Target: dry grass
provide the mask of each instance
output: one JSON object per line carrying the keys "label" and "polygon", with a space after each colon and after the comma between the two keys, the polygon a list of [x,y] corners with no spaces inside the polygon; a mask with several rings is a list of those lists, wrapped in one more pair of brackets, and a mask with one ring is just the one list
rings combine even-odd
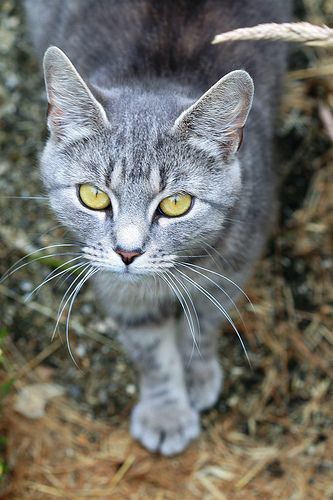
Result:
{"label": "dry grass", "polygon": [[277,40],[295,43],[301,43],[309,46],[322,47],[333,47],[333,30],[325,26],[319,26],[306,22],[301,22],[297,23],[285,23],[281,24],[273,23],[262,24],[251,27],[241,28],[214,36],[212,43],[215,44],[233,41],[246,40]]}
{"label": "dry grass", "polygon": [[[13,431],[9,434],[10,464],[14,470],[11,487],[4,498],[16,499],[29,498],[33,499],[60,498],[64,499],[155,498],[207,498],[226,499],[230,498],[249,499],[313,498],[318,499],[330,498],[333,493],[333,485],[324,474],[332,465],[331,451],[333,444],[333,435],[329,436],[327,442],[320,441],[309,431],[307,421],[300,425],[288,423],[288,416],[281,415],[279,420],[286,425],[285,436],[270,444],[261,442],[234,430],[237,419],[237,410],[230,412],[210,426],[198,443],[193,444],[182,456],[171,459],[151,455],[133,443],[128,434],[126,425],[109,426],[85,418],[65,401],[59,401],[50,406],[47,417],[32,423],[8,410],[5,422]],[[319,410],[328,411],[322,405],[328,385],[321,384],[306,411],[308,422]],[[272,416],[272,423],[277,418]]]}
{"label": "dry grass", "polygon": [[[249,372],[233,341],[231,332],[226,332],[222,355],[227,374],[225,393],[220,406],[203,416],[203,436],[181,456],[169,459],[149,454],[132,441],[126,428],[130,404],[108,422],[88,418],[71,400],[60,398],[50,403],[46,416],[36,421],[29,420],[12,411],[16,393],[6,398],[0,430],[8,438],[6,458],[10,471],[3,485],[3,497],[10,499],[108,499],[112,498],[203,499],[333,499],[333,284],[333,114],[333,55],[328,51],[316,52],[313,48],[311,54],[312,67],[290,72],[283,107],[282,144],[287,144],[291,135],[293,155],[284,165],[287,179],[281,192],[285,205],[280,226],[273,238],[271,254],[263,259],[247,290],[254,305],[255,312],[242,305],[247,331],[239,324],[252,355],[253,372]],[[6,364],[2,372],[2,378],[15,375],[17,390],[28,382],[48,380],[52,374],[42,363],[53,351],[49,346],[35,358],[24,354],[9,340],[6,346]],[[324,5],[321,15],[316,0],[307,0],[306,5],[309,20],[324,24],[325,16],[333,13],[333,1],[319,2]]]}

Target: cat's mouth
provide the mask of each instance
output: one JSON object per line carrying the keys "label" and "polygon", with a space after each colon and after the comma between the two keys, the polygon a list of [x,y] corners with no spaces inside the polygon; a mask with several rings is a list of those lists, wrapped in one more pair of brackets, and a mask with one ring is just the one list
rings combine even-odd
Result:
{"label": "cat's mouth", "polygon": [[100,272],[109,274],[111,277],[115,278],[120,281],[127,283],[131,283],[141,281],[152,276],[156,274],[156,270],[146,269],[147,268],[141,269],[136,268],[130,269],[132,267],[128,266],[121,268],[115,267],[111,265],[99,265],[93,264]]}
{"label": "cat's mouth", "polygon": [[[111,255],[110,258],[99,254],[95,249],[84,247],[82,251],[84,259],[93,267],[101,272],[107,272],[112,273],[125,280],[129,280],[155,275],[162,272],[167,268],[173,267],[173,263],[171,259],[157,259],[154,255],[150,263],[150,259],[142,263],[138,262],[134,259],[130,262],[124,262],[124,258],[120,261],[119,256],[115,259],[115,255]],[[141,260],[139,256],[137,260]]]}
{"label": "cat's mouth", "polygon": [[104,272],[111,273],[120,277],[125,280],[129,280],[137,278],[140,278],[157,274],[162,270],[157,269],[156,266],[149,267],[126,265],[121,266],[115,265],[106,261],[102,261],[85,257],[90,264],[100,272]]}

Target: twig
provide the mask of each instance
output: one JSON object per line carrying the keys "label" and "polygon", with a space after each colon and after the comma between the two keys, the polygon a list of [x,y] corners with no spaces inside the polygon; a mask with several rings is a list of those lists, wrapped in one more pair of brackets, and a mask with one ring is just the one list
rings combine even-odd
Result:
{"label": "twig", "polygon": [[40,364],[52,354],[58,350],[62,346],[62,341],[60,337],[52,342],[42,351],[32,359],[23,366],[15,375],[16,380],[22,377],[35,368]]}
{"label": "twig", "polygon": [[319,116],[324,126],[326,132],[331,141],[333,142],[333,118],[332,113],[327,104],[320,102],[318,108]]}

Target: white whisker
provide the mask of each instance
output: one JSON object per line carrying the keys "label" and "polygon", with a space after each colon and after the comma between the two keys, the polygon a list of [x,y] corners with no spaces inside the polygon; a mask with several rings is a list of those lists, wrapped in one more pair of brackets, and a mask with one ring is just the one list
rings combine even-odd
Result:
{"label": "white whisker", "polygon": [[55,225],[48,229],[44,232],[42,234],[38,235],[38,238],[41,238],[53,231],[59,228],[63,228],[62,229],[65,227],[61,224],[56,224],[58,225]]}
{"label": "white whisker", "polygon": [[[192,268],[197,268],[212,274],[216,275],[230,283],[236,287],[247,300],[251,306],[254,312],[254,307],[250,299],[243,289],[232,280],[229,278],[219,273],[195,264],[187,263],[186,266],[190,266]],[[184,266],[184,264],[179,263],[179,264]]]}
{"label": "white whisker", "polygon": [[62,275],[74,269],[81,267],[86,264],[79,263],[69,267],[62,271],[55,274],[53,274],[61,268],[81,258],[81,256],[78,256],[68,261],[57,267],[57,268],[47,275],[44,281],[30,292],[25,299],[26,302],[29,301],[34,294],[47,283],[51,281],[57,277]]}
{"label": "white whisker", "polygon": [[47,201],[48,199],[47,197],[39,196],[0,196],[0,199],[13,199],[30,200],[40,200]]}
{"label": "white whisker", "polygon": [[[64,284],[68,278],[79,271],[80,269],[81,268],[87,265],[87,262],[85,262],[83,263],[78,265],[78,267],[70,272],[66,275],[66,273],[63,279],[59,278],[55,283],[56,287],[57,286],[60,280],[60,286]],[[70,271],[70,270],[71,269],[67,270]]]}
{"label": "white whisker", "polygon": [[250,367],[252,367],[245,345],[239,332],[232,319],[225,308],[221,305],[211,293],[206,290],[199,284],[187,275],[178,269],[176,271],[181,274],[184,278],[196,288],[205,296],[210,300],[212,304],[216,306],[217,308],[229,322],[233,329],[237,335],[246,357]]}
{"label": "white whisker", "polygon": [[76,252],[62,252],[60,253],[55,253],[35,258],[32,260],[21,265],[13,270],[8,274],[1,278],[0,283],[21,269],[35,262],[38,262],[42,260],[54,257],[77,255],[80,255]]}
{"label": "white whisker", "polygon": [[178,264],[179,264],[186,267],[191,271],[201,276],[206,279],[213,284],[228,298],[238,314],[243,325],[245,330],[247,330],[246,326],[240,311],[237,305],[230,295],[217,283],[209,277],[204,274],[196,269],[194,269],[186,264],[184,263],[179,262]]}
{"label": "white whisker", "polygon": [[57,319],[51,338],[51,342],[53,339],[59,324],[62,315],[66,307],[66,306],[71,298],[73,293],[74,293],[76,288],[75,286],[74,291],[72,291],[67,299],[66,298],[71,289],[79,279],[85,271],[89,270],[92,266],[90,264],[86,264],[84,268],[82,270],[69,286],[62,299],[59,305],[57,315]]}
{"label": "white whisker", "polygon": [[226,258],[212,245],[208,243],[202,238],[200,240],[202,244],[206,246],[207,247],[206,250],[207,254],[211,257],[215,264],[217,268],[222,268],[222,266],[220,262],[216,262],[216,259],[208,249],[212,250],[217,256],[218,258],[223,260],[228,267],[229,265],[232,269],[232,267]]}
{"label": "white whisker", "polygon": [[197,347],[198,351],[201,357],[200,346],[199,348],[200,344],[201,331],[200,324],[196,308],[193,301],[189,291],[188,289],[182,281],[173,274],[171,272],[167,274],[169,275],[172,274],[174,280],[175,279],[176,280],[185,292],[190,302],[195,315],[196,323],[197,327],[198,339],[199,344],[196,344],[195,337],[193,343],[192,350],[190,358],[188,362],[188,366],[190,365],[192,358],[194,350],[194,347]]}
{"label": "white whisker", "polygon": [[177,254],[176,253],[177,257],[186,258],[203,258],[208,256],[206,255],[183,255]]}
{"label": "white whisker", "polygon": [[[47,249],[60,247],[79,246],[75,244],[54,244],[56,245],[51,245],[43,247],[40,248],[24,256],[14,263],[5,273],[0,280],[0,284],[1,283],[11,275],[25,265],[29,264],[34,261],[39,259],[34,259],[23,265],[18,267],[14,267],[16,266],[21,262],[27,259],[31,256],[37,253]],[[58,254],[49,254],[49,255],[41,257],[39,258],[44,258],[56,256]],[[71,255],[75,255],[75,253],[68,253]]]}
{"label": "white whisker", "polygon": [[86,281],[94,274],[99,271],[96,269],[89,269],[87,273],[84,277],[78,284],[75,289],[70,302],[67,315],[66,326],[66,344],[67,342],[68,351],[72,360],[78,369],[80,369],[75,359],[70,346],[69,335],[69,325],[72,308],[76,298],[83,286]]}
{"label": "white whisker", "polygon": [[[194,344],[200,354],[200,350],[197,343],[195,334],[195,330],[193,320],[190,309],[186,300],[181,292],[177,286],[171,278],[170,273],[165,272],[160,274],[160,275],[167,283],[178,299],[182,307],[187,321],[190,329],[191,335],[193,339]],[[168,278],[164,275],[167,273]]]}

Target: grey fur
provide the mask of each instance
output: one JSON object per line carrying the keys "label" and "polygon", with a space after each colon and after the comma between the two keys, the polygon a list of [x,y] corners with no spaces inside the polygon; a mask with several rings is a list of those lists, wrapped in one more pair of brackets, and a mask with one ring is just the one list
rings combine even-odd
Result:
{"label": "grey fur", "polygon": [[[289,19],[289,1],[227,0],[170,1],[130,0],[122,2],[99,0],[26,0],[27,16],[37,51],[42,54],[49,45],[58,45],[73,63],[57,48],[48,49],[44,58],[45,77],[50,108],[48,125],[51,133],[41,159],[42,178],[49,194],[50,203],[57,216],[81,240],[83,257],[101,271],[93,277],[98,303],[118,322],[123,345],[139,371],[141,398],[132,415],[131,429],[133,436],[149,449],[169,455],[182,451],[199,433],[198,412],[216,403],[222,384],[222,372],[216,356],[217,336],[223,317],[227,317],[263,248],[274,217],[276,176],[271,157],[275,115],[285,63],[285,49],[278,44],[246,43],[210,46],[214,34],[237,27],[272,21],[280,22]],[[91,182],[111,197],[112,211],[93,212],[82,205],[77,197],[77,185]],[[164,218],[155,211],[163,198],[178,192],[189,192],[194,198],[193,206],[186,215],[176,218]],[[115,251],[117,247],[142,253],[127,267]],[[252,103],[253,83],[245,69],[252,75],[256,90],[246,127],[244,144],[238,153],[243,128]],[[206,257],[188,258],[206,253]]]}

